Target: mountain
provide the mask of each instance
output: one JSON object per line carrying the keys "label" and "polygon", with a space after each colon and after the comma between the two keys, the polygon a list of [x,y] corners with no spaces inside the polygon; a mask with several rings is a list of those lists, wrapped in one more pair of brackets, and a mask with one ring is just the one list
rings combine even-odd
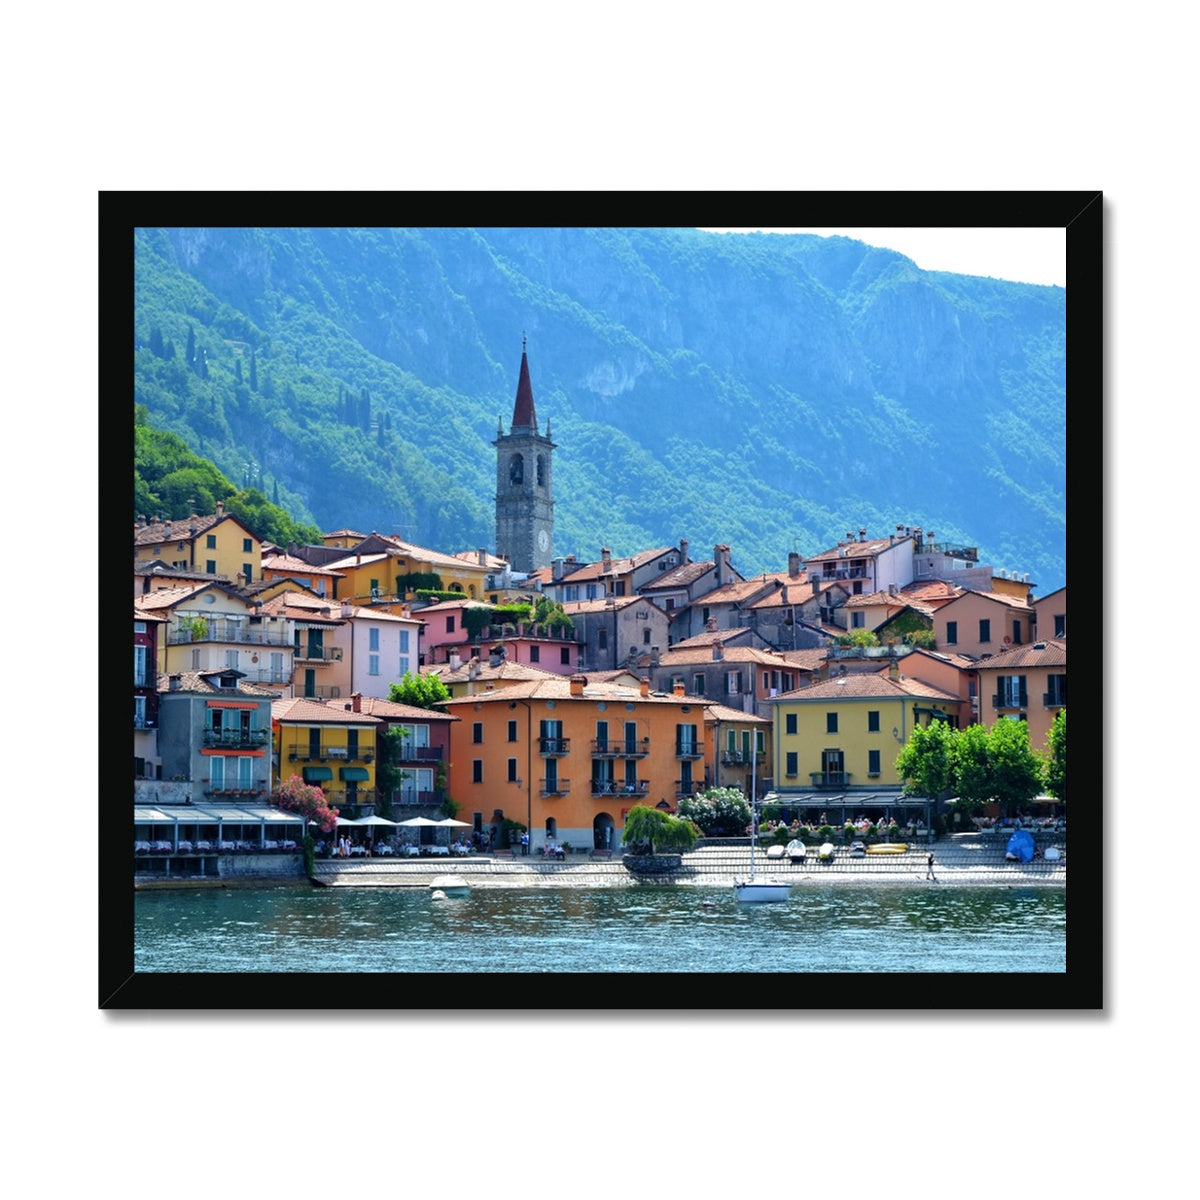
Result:
{"label": "mountain", "polygon": [[622,555],[688,538],[694,551],[727,542],[742,573],[782,569],[791,550],[816,554],[854,530],[881,537],[899,525],[919,525],[943,542],[974,546],[994,567],[1028,571],[1042,595],[1066,583],[1065,464],[1066,293],[1057,288],[921,270],[901,254],[843,237],[715,234],[687,228],[136,228],[134,237],[135,399],[152,427],[176,434],[236,484],[256,486],[304,524],[392,533],[444,551],[494,546],[495,435],[510,420],[525,337],[538,418],[555,440],[556,550],[593,560],[604,545]]}

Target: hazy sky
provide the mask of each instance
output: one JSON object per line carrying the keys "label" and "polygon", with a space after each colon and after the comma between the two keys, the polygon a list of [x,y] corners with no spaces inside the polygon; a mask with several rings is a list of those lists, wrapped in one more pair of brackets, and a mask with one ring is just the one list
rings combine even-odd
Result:
{"label": "hazy sky", "polygon": [[[824,236],[841,235],[903,253],[924,270],[939,270],[1023,282],[1066,286],[1066,234],[1063,228],[823,228],[765,229],[760,232],[817,234]],[[731,229],[713,231],[737,233],[751,231]]]}

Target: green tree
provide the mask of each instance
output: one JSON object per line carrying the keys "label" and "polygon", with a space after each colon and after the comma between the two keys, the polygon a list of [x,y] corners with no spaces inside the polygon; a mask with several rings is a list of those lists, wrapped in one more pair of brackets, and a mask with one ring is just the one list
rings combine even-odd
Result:
{"label": "green tree", "polygon": [[912,731],[907,742],[898,754],[895,766],[904,783],[904,794],[935,797],[952,786],[954,779],[954,732],[945,721],[935,720],[925,727],[918,726]]}
{"label": "green tree", "polygon": [[638,805],[631,808],[627,816],[621,842],[635,851],[653,854],[660,851],[681,852],[693,849],[698,839],[697,829],[689,821],[681,819],[647,806]]}
{"label": "green tree", "polygon": [[450,698],[450,693],[446,686],[437,675],[409,672],[404,674],[400,681],[389,686],[389,699],[393,702],[426,709],[433,709],[442,701]]}
{"label": "green tree", "polygon": [[988,731],[984,725],[975,724],[958,731],[954,741],[954,785],[963,813],[967,816],[992,798],[992,786],[988,752]]}
{"label": "green tree", "polygon": [[1048,754],[1045,764],[1045,783],[1046,791],[1066,804],[1066,709],[1062,708],[1057,714],[1047,737]]}
{"label": "green tree", "polygon": [[988,758],[992,795],[1005,814],[1013,814],[1036,796],[1043,785],[1043,768],[1038,756],[1031,748],[1027,722],[1018,720],[1000,719],[991,726],[988,733]]}
{"label": "green tree", "polygon": [[249,371],[249,383],[252,391],[257,392],[258,386],[256,354],[252,347],[251,351]]}

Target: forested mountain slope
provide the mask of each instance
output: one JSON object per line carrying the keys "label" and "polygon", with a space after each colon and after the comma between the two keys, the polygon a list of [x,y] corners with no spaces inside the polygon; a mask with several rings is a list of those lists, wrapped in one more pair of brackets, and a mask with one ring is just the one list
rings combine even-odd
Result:
{"label": "forested mountain slope", "polygon": [[153,427],[175,433],[238,485],[254,485],[305,524],[394,533],[444,551],[493,546],[496,429],[510,420],[525,334],[539,421],[555,440],[556,550],[594,560],[605,545],[619,555],[688,538],[697,558],[725,541],[742,573],[780,569],[791,550],[816,554],[853,529],[880,537],[902,522],[935,531],[938,540],[973,545],[996,567],[1029,571],[1042,595],[1065,583],[1065,291],[1056,288],[921,271],[906,257],[844,238],[712,234],[689,229],[543,228],[174,228],[137,230],[135,241],[135,397]]}

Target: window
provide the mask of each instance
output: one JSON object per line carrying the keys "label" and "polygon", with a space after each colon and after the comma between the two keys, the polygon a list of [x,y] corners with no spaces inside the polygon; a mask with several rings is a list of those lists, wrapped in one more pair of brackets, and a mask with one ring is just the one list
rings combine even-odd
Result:
{"label": "window", "polygon": [[863,628],[865,624],[865,614],[860,611],[854,611],[851,615],[851,628]]}
{"label": "window", "polygon": [[980,643],[989,643],[991,640],[990,623],[990,619],[980,619],[979,624],[979,637],[978,639]]}
{"label": "window", "polygon": [[217,569],[216,562],[215,560],[206,560],[206,573],[211,574],[215,574]]}
{"label": "window", "polygon": [[826,733],[838,733],[838,714],[835,712],[828,712],[826,715]]}
{"label": "window", "polygon": [[643,645],[649,645],[651,641],[651,632],[648,626],[643,631]]}
{"label": "window", "polygon": [[251,563],[242,563],[242,578],[249,582],[253,579],[253,568]]}
{"label": "window", "polygon": [[957,644],[957,621],[948,621],[946,627],[946,644],[953,645]]}
{"label": "window", "polygon": [[400,655],[398,662],[398,675],[402,678],[411,671],[411,661],[408,656]]}
{"label": "window", "polygon": [[406,629],[402,629],[399,634],[399,649],[401,654],[410,654],[410,631]]}
{"label": "window", "polygon": [[206,549],[215,549],[217,546],[217,540],[216,535],[211,533],[206,536]]}
{"label": "window", "polygon": [[881,752],[878,750],[869,750],[868,755],[868,775],[873,777],[881,775]]}
{"label": "window", "polygon": [[797,734],[797,713],[791,712],[786,714],[785,719],[785,730],[786,734],[791,735]]}
{"label": "window", "polygon": [[1065,637],[1065,614],[1056,614],[1053,619],[1054,631],[1053,635],[1055,639],[1060,639]]}
{"label": "window", "polygon": [[1021,638],[1022,628],[1020,619],[1014,619],[1012,625],[1012,632],[1011,639],[1013,645],[1018,645],[1022,643],[1022,636]]}
{"label": "window", "polygon": [[483,744],[483,726],[482,722],[474,722],[472,728],[472,740],[474,744]]}
{"label": "window", "polygon": [[726,694],[731,695],[740,694],[742,687],[742,677],[740,671],[730,671],[726,673]]}
{"label": "window", "polygon": [[705,695],[705,676],[701,673],[697,673],[693,679],[693,694],[700,696]]}
{"label": "window", "polygon": [[570,648],[565,646],[560,649],[560,661],[562,665],[570,665]]}
{"label": "window", "polygon": [[379,581],[377,578],[372,578],[369,582],[370,594],[373,598],[377,598],[380,594]]}
{"label": "window", "polygon": [[147,698],[144,696],[135,696],[134,699],[135,708],[134,721],[135,728],[146,728],[146,708]]}
{"label": "window", "polygon": [[239,662],[239,651],[230,649],[225,651],[225,665],[226,669],[237,670]]}
{"label": "window", "polygon": [[483,783],[483,760],[475,759],[472,763],[472,779],[474,783]]}
{"label": "window", "polygon": [[1026,708],[1026,678],[1022,675],[1000,675],[997,679],[997,687],[996,706],[1003,708]]}
{"label": "window", "polygon": [[517,770],[517,758],[509,758],[507,761],[507,778],[509,782],[517,782],[518,777]]}
{"label": "window", "polygon": [[308,741],[309,745],[308,754],[309,758],[319,758],[321,751],[321,735],[319,727],[310,727],[308,731]]}
{"label": "window", "polygon": [[536,645],[530,645],[530,663],[540,663],[540,647]]}
{"label": "window", "polygon": [[785,775],[795,777],[798,773],[798,755],[795,751],[786,753]]}
{"label": "window", "polygon": [[1047,685],[1048,689],[1043,701],[1046,707],[1063,707],[1067,704],[1066,696],[1067,676],[1064,674],[1048,675]]}
{"label": "window", "polygon": [[150,686],[147,668],[147,661],[148,647],[137,644],[134,648],[134,685],[138,687],[146,687]]}
{"label": "window", "polygon": [[698,752],[697,728],[695,724],[678,724],[677,729],[677,755],[694,754]]}
{"label": "window", "polygon": [[369,675],[377,677],[380,673],[380,656],[377,654],[370,654],[368,657],[368,667]]}
{"label": "window", "polygon": [[243,540],[243,552],[248,554],[252,552],[252,540],[248,537]]}
{"label": "window", "polygon": [[606,752],[608,749],[608,721],[599,719],[596,723],[596,747],[598,752]]}
{"label": "window", "polygon": [[446,621],[446,633],[455,633],[455,616],[447,616]]}
{"label": "window", "polygon": [[598,650],[603,651],[607,650],[607,631],[602,628],[598,630],[597,639],[597,644]]}
{"label": "window", "polygon": [[360,757],[359,750],[359,731],[356,729],[351,729],[347,731],[347,760],[355,760]]}
{"label": "window", "polygon": [[380,632],[378,628],[371,628],[368,632],[368,650],[377,652],[380,648]]}
{"label": "window", "polygon": [[880,713],[877,711],[868,711],[868,732],[880,732]]}
{"label": "window", "polygon": [[515,743],[518,739],[517,731],[519,723],[515,720],[509,720],[507,723],[508,742]]}

